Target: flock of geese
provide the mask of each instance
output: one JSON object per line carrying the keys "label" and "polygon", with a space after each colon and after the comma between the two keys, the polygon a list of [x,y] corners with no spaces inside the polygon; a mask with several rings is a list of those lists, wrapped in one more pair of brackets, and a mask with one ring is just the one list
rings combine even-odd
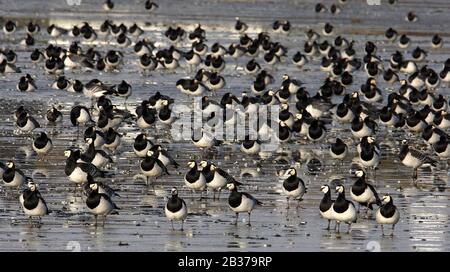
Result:
{"label": "flock of geese", "polygon": [[[385,40],[399,47],[386,62],[377,55],[378,46],[370,40],[365,42],[364,52],[357,52],[354,47],[356,42],[336,33],[336,28],[327,22],[319,33],[311,29],[305,32],[307,40],[301,49],[288,58],[288,48],[276,40],[279,35],[291,35],[292,25],[288,20],[276,20],[269,29],[253,35],[248,30],[250,26],[237,17],[233,31],[240,34],[239,40],[227,46],[206,41],[206,32],[200,24],[193,26],[191,32],[178,26],[170,26],[163,34],[169,46],[156,47],[154,42],[137,23],[129,26],[106,20],[96,29],[86,21],[66,30],[54,24],[47,26],[46,34],[35,21],[22,26],[11,20],[4,22],[3,32],[7,39],[16,42],[15,32],[20,27],[25,27],[26,37],[17,42],[31,52],[28,61],[55,79],[50,88],[61,91],[61,95],[76,93],[84,95],[90,103],[72,106],[69,117],[71,124],[78,129],[75,136],[79,137],[83,127],[84,148],[76,146],[68,147],[63,154],[67,157],[64,171],[68,180],[85,191],[86,207],[95,217],[95,227],[98,215],[104,218],[119,209],[112,200],[119,194],[105,183],[110,175],[104,168],[113,164],[112,154],[120,152],[122,134],[120,130],[123,124],[130,123],[142,132],[134,140],[133,151],[140,160],[140,171],[145,177],[146,184],[152,185],[174,168],[181,167],[166,148],[151,141],[148,136],[158,122],[169,128],[178,119],[172,107],[178,100],[158,91],[138,104],[134,113],[127,110],[127,100],[132,94],[132,86],[125,79],[116,84],[109,84],[94,78],[88,82],[67,78],[64,73],[68,70],[83,72],[90,71],[117,72],[124,64],[124,50],[131,49],[136,57],[138,66],[146,76],[157,71],[165,72],[185,68],[192,77],[179,79],[173,87],[189,97],[201,97],[201,108],[192,110],[201,111],[204,123],[197,137],[192,136],[192,144],[201,149],[219,148],[226,143],[206,132],[206,126],[213,131],[220,126],[236,124],[236,114],[245,117],[258,113],[259,106],[277,106],[280,110],[277,120],[264,120],[258,123],[256,129],[257,138],[246,137],[239,141],[241,151],[248,156],[258,156],[264,144],[263,136],[275,131],[281,144],[305,138],[311,145],[330,138],[327,133],[334,124],[340,124],[349,128],[356,144],[360,168],[352,173],[356,180],[349,190],[351,201],[342,183],[336,186],[324,185],[320,187],[323,197],[318,207],[321,216],[328,221],[328,230],[333,220],[338,233],[341,222],[350,225],[356,222],[360,208],[356,209],[355,203],[366,208],[367,212],[377,206],[375,221],[382,226],[392,225],[392,233],[401,215],[389,193],[380,197],[365,175],[369,171],[376,171],[382,153],[377,141],[377,134],[382,128],[402,133],[404,139],[399,150],[399,160],[413,171],[413,180],[417,181],[417,168],[450,158],[449,136],[446,132],[450,125],[447,99],[438,91],[450,81],[450,59],[444,62],[439,71],[427,66],[427,56],[443,47],[443,39],[437,34],[430,38],[430,51],[417,46],[409,56],[406,50],[414,43],[410,38],[391,27],[385,31]],[[222,189],[229,189],[228,205],[236,216],[237,225],[239,213],[248,213],[248,226],[252,210],[262,203],[250,194],[239,189],[243,184],[212,162],[190,160],[184,178],[184,185],[187,189],[199,192],[202,199],[205,189],[220,194]],[[25,216],[40,218],[50,211],[35,182],[16,166],[13,161],[0,164],[0,173],[4,187],[20,189],[25,183],[26,187],[19,197]],[[55,106],[49,108],[45,117],[49,125],[42,127],[25,104],[16,109],[13,115],[17,130],[26,135],[39,128],[40,134],[31,141],[39,160],[45,159],[53,147],[52,140],[45,129],[60,124],[65,117]],[[286,73],[276,89],[268,86],[277,81],[265,67],[290,65],[297,66],[300,75],[303,67],[318,65],[326,77],[316,94],[306,88],[303,82]],[[254,82],[239,97],[229,93],[219,94],[226,83],[223,71],[232,61],[236,70],[239,60],[249,59],[242,69]],[[290,200],[301,200],[308,191],[295,166],[283,171],[283,190],[290,208]],[[182,221],[181,230],[188,213],[186,202],[178,194],[178,189],[174,187],[165,207],[165,214],[171,222]],[[0,54],[0,74],[21,73],[21,68],[16,66],[17,54],[11,49],[1,49]],[[345,160],[350,148],[346,139],[334,138],[329,146],[330,157],[335,160]],[[22,75],[15,88],[20,92],[40,92],[34,81],[37,75]],[[413,147],[415,143],[409,135],[415,134],[422,138],[432,152],[426,153]],[[361,69],[367,78],[362,86],[355,86],[353,78]],[[348,1],[341,0],[329,8],[332,13],[339,13]],[[34,45],[37,37],[48,39],[49,45],[41,49]],[[111,102],[112,96],[124,98],[124,110]],[[57,40],[63,37],[72,41],[68,47],[58,46]],[[159,8],[157,4],[147,1],[144,8],[152,12]],[[380,88],[380,82],[391,85],[394,90],[388,94]],[[413,24],[417,20],[417,15],[410,11],[405,19]],[[315,12],[327,12],[328,8],[320,3],[315,6]],[[106,11],[114,8],[113,1],[106,1],[103,6]],[[115,48],[102,52],[102,41]],[[331,98],[338,99],[339,103],[332,103]],[[331,197],[334,189],[338,197]],[[90,46],[97,40],[99,46]]]}

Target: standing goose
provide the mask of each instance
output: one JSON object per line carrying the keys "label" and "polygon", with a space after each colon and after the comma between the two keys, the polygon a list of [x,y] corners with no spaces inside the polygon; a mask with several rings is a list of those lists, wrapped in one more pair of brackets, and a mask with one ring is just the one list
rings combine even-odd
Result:
{"label": "standing goose", "polygon": [[199,166],[203,167],[202,173],[204,174],[206,179],[207,185],[214,193],[213,199],[215,199],[215,192],[218,191],[219,193],[218,198],[220,198],[220,193],[222,188],[226,186],[228,183],[232,183],[237,185],[241,185],[241,183],[237,182],[234,178],[225,171],[222,169],[215,166],[215,164],[211,163],[209,164],[205,161],[201,161]]}
{"label": "standing goose", "polygon": [[244,141],[242,141],[240,149],[241,149],[241,151],[247,154],[258,154],[261,148],[261,143],[258,139],[254,140],[255,139],[250,139],[250,135],[246,135]]}
{"label": "standing goose", "polygon": [[105,134],[105,140],[104,147],[108,149],[113,152],[114,155],[115,151],[120,144],[121,142],[122,135],[120,134],[112,128],[109,128],[107,132]]}
{"label": "standing goose", "polygon": [[247,226],[251,226],[250,218],[252,210],[254,209],[255,205],[262,205],[262,203],[255,198],[249,194],[245,192],[238,192],[237,189],[236,184],[230,182],[227,186],[228,190],[229,188],[230,194],[228,200],[229,207],[236,213],[236,219],[234,224],[237,225],[239,213],[243,212],[247,212],[249,216]]}
{"label": "standing goose", "polygon": [[77,126],[78,130],[80,124],[83,125],[89,122],[93,122],[89,111],[85,106],[77,105],[71,109],[70,115],[70,119],[73,126]]}
{"label": "standing goose", "polygon": [[399,157],[401,161],[405,166],[412,167],[413,169],[413,180],[417,180],[417,169],[423,165],[424,164],[430,164],[435,167],[437,162],[418,150],[411,148],[408,146],[406,140],[402,140],[402,146],[400,150]]}
{"label": "standing goose", "polygon": [[52,108],[48,110],[46,114],[46,118],[48,122],[53,124],[58,122],[62,121],[63,116],[61,112],[57,109],[54,107],[52,107]]}
{"label": "standing goose", "polygon": [[139,134],[135,139],[133,146],[133,149],[135,153],[137,156],[142,158],[147,156],[147,153],[154,145],[147,137],[145,134]]}
{"label": "standing goose", "polygon": [[91,186],[90,185],[95,183],[96,184],[98,185],[98,192],[104,194],[108,195],[111,198],[116,196],[119,197],[121,196],[113,189],[109,186],[101,182],[95,181],[93,177],[89,175],[88,176],[87,181],[83,186],[84,192],[86,196],[89,196],[91,194],[92,190]]}
{"label": "standing goose", "polygon": [[49,153],[53,147],[52,141],[47,135],[45,132],[41,132],[39,136],[34,139],[32,146],[33,150],[37,153],[40,158],[41,156],[41,158]]}
{"label": "standing goose", "polygon": [[330,154],[333,159],[343,160],[346,156],[348,152],[348,148],[346,144],[339,138],[336,138],[336,139],[335,143],[332,143],[329,150],[330,150]]}
{"label": "standing goose", "polygon": [[80,159],[81,155],[79,150],[72,150],[68,149],[70,150],[65,150],[64,155],[67,157],[65,169],[65,174],[70,178],[68,179],[76,184],[88,182],[88,176],[90,175],[93,177],[105,177],[105,172],[101,171],[91,163],[81,162],[77,161]]}
{"label": "standing goose", "polygon": [[104,226],[106,220],[106,216],[116,209],[120,209],[111,199],[108,195],[103,193],[99,193],[99,187],[97,183],[93,183],[89,185],[92,190],[86,200],[86,204],[89,212],[94,213],[95,221],[95,227],[97,227],[97,216],[99,215],[103,216],[102,226]]}
{"label": "standing goose", "polygon": [[353,200],[357,202],[361,206],[366,206],[367,210],[373,210],[372,204],[381,205],[381,201],[374,187],[366,182],[366,173],[362,170],[357,170],[355,174],[358,178],[351,188],[350,194]]}
{"label": "standing goose", "polygon": [[87,128],[84,133],[84,140],[87,141],[89,137],[90,138],[93,139],[94,144],[95,148],[101,148],[105,143],[105,135],[102,131],[98,130],[95,126],[91,126]]}
{"label": "standing goose", "polygon": [[149,179],[150,177],[155,179],[155,181],[156,181],[158,177],[162,176],[164,174],[170,175],[165,165],[157,158],[155,153],[153,151],[149,150],[146,157],[141,162],[140,167],[141,171],[146,178],[146,185],[150,184],[149,183]]}
{"label": "standing goose", "polygon": [[171,190],[171,196],[165,206],[165,214],[167,218],[171,221],[172,229],[173,230],[174,230],[173,221],[181,221],[181,229],[179,230],[183,231],[183,226],[185,218],[186,219],[188,212],[187,206],[184,200],[178,197],[178,192],[177,190],[174,186]]}
{"label": "standing goose", "polygon": [[29,217],[29,224],[31,225],[32,221],[32,217],[34,216],[39,218],[39,225],[41,222],[41,217],[45,215],[50,214],[46,203],[37,188],[36,185],[31,178],[27,178],[27,184],[28,188],[23,191],[19,198],[21,205],[25,215]]}
{"label": "standing goose", "polygon": [[167,151],[168,150],[163,149],[162,146],[158,145],[154,145],[149,149],[153,152],[154,152],[155,157],[163,163],[166,167],[170,165],[171,165],[175,168],[178,168],[179,165]]}
{"label": "standing goose", "polygon": [[381,225],[382,233],[383,237],[384,235],[384,224],[388,224],[392,225],[392,231],[391,236],[393,236],[395,226],[398,222],[400,217],[400,214],[397,208],[393,203],[392,197],[388,195],[386,195],[382,197],[383,205],[377,210],[376,215],[376,219],[377,223]]}
{"label": "standing goose", "polygon": [[149,101],[145,100],[141,103],[141,110],[138,115],[137,120],[137,124],[139,128],[144,129],[150,128],[152,124],[154,124],[156,120],[156,110],[152,108],[148,108]]}
{"label": "standing goose", "polygon": [[15,187],[20,188],[25,181],[26,179],[25,175],[20,169],[16,169],[14,162],[10,161],[6,163],[6,168],[3,173],[2,178],[5,186],[10,187]]}
{"label": "standing goose", "polygon": [[334,203],[334,202],[331,198],[331,193],[330,189],[328,185],[322,185],[320,190],[324,195],[320,203],[319,209],[320,213],[323,218],[328,220],[328,225],[326,229],[326,230],[330,230],[330,226],[331,220],[335,220],[332,207]]}
{"label": "standing goose", "polygon": [[348,233],[350,232],[351,224],[356,222],[356,216],[357,214],[353,203],[345,198],[345,190],[342,184],[341,185],[336,186],[336,192],[338,192],[338,196],[334,203],[332,207],[333,216],[336,221],[337,226],[337,230],[338,234],[341,221],[342,222],[349,224]]}
{"label": "standing goose", "polygon": [[112,159],[105,151],[101,150],[97,150],[95,149],[94,140],[91,138],[87,138],[85,142],[89,145],[88,146],[87,150],[83,153],[82,157],[86,158],[86,162],[88,162],[92,163],[95,167],[100,168],[104,167],[107,163],[113,163]]}
{"label": "standing goose", "polygon": [[289,209],[289,202],[290,198],[296,199],[297,197],[298,201],[297,209],[299,206],[303,196],[306,192],[306,188],[304,183],[302,179],[297,176],[297,172],[295,168],[291,168],[289,169],[288,169],[285,175],[286,178],[283,183],[283,190],[284,192],[287,196],[287,209]]}
{"label": "standing goose", "polygon": [[202,191],[205,189],[206,185],[206,181],[205,177],[202,172],[198,168],[197,163],[194,161],[189,161],[187,166],[191,169],[185,174],[184,178],[185,186],[194,191],[196,190],[200,190],[200,199],[202,195]]}
{"label": "standing goose", "polygon": [[25,111],[24,111],[19,114],[19,115],[16,122],[17,127],[22,131],[26,132],[30,132],[34,130],[35,129],[40,127],[40,124],[30,115]]}

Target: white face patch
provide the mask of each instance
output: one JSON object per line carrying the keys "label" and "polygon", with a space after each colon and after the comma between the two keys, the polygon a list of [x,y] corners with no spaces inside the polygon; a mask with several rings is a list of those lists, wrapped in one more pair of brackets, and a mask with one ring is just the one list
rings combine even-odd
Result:
{"label": "white face patch", "polygon": [[195,166],[195,163],[193,162],[189,162],[188,165],[191,169],[192,168]]}
{"label": "white face patch", "polygon": [[93,190],[97,190],[98,189],[98,185],[95,183],[94,183],[90,185],[90,188]]}
{"label": "white face patch", "polygon": [[321,186],[321,190],[323,193],[327,193],[329,191],[329,187],[327,186]]}
{"label": "white face patch", "polygon": [[229,183],[228,185],[227,183],[227,187],[229,190],[233,190],[235,187],[235,185],[233,183]]}
{"label": "white face patch", "polygon": [[342,193],[344,189],[343,186],[337,186],[336,189],[337,192]]}
{"label": "white face patch", "polygon": [[359,170],[357,170],[355,174],[356,174],[357,177],[362,177],[364,173],[363,171]]}

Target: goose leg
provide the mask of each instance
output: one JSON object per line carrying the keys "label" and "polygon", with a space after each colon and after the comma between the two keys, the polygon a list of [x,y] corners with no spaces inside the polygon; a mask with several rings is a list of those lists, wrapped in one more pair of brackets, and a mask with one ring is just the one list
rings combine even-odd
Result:
{"label": "goose leg", "polygon": [[340,222],[336,221],[337,229],[337,233],[340,233]]}
{"label": "goose leg", "polygon": [[95,219],[95,223],[94,226],[97,227],[97,215],[94,215]]}
{"label": "goose leg", "polygon": [[332,220],[328,219],[328,225],[326,229],[326,230],[330,230],[330,227],[331,221]]}
{"label": "goose leg", "polygon": [[236,216],[234,225],[237,225],[238,221],[239,212],[238,214],[236,211]]}
{"label": "goose leg", "polygon": [[383,224],[381,224],[382,236],[384,236],[384,228]]}
{"label": "goose leg", "polygon": [[287,208],[285,209],[289,209],[290,208],[289,201],[289,197],[287,197]]}
{"label": "goose leg", "polygon": [[248,221],[247,226],[251,226],[250,218],[251,214],[251,212],[249,212],[248,215]]}
{"label": "goose leg", "polygon": [[184,220],[182,220],[181,223],[181,231],[185,230],[184,229],[183,227],[184,223]]}
{"label": "goose leg", "polygon": [[106,215],[104,215],[103,218],[102,227],[104,227],[106,219]]}
{"label": "goose leg", "polygon": [[390,236],[393,237],[394,236],[394,232],[395,224],[393,224],[392,228],[392,232]]}
{"label": "goose leg", "polygon": [[173,220],[169,220],[171,221],[172,230],[174,230]]}

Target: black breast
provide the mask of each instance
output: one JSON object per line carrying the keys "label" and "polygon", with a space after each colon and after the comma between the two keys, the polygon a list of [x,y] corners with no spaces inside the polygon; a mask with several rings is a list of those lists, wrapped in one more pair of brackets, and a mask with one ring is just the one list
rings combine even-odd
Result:
{"label": "black breast", "polygon": [[211,182],[214,178],[215,173],[214,172],[210,170],[210,166],[205,167],[202,171],[202,172],[205,178],[207,183]]}
{"label": "black breast", "polygon": [[393,204],[389,203],[387,203],[380,208],[380,212],[382,216],[386,218],[390,218],[395,214],[396,208]]}
{"label": "black breast", "polygon": [[175,196],[174,196],[169,199],[169,200],[166,207],[167,207],[168,210],[174,213],[177,212],[182,209],[182,207],[183,203],[182,203],[181,199]]}
{"label": "black breast", "polygon": [[320,211],[324,212],[328,211],[331,207],[333,203],[332,199],[331,201],[331,196],[330,192],[327,192],[322,199],[320,203]]}
{"label": "black breast", "polygon": [[152,170],[155,164],[155,159],[151,157],[146,157],[141,163],[141,167],[144,171],[148,171]]}
{"label": "black breast", "polygon": [[228,201],[229,205],[234,208],[238,207],[241,203],[242,201],[242,197],[241,193],[234,191],[232,191],[229,196]]}
{"label": "black breast", "polygon": [[97,207],[100,203],[101,199],[101,195],[97,192],[93,190],[89,196],[86,201],[86,205],[91,209],[93,209]]}
{"label": "black breast", "polygon": [[24,207],[29,210],[31,210],[37,207],[39,203],[39,197],[38,197],[36,192],[34,190],[34,192],[27,189],[28,190],[25,190],[23,194],[24,202]]}
{"label": "black breast", "polygon": [[197,181],[198,181],[201,172],[199,171],[198,170],[196,166],[192,168],[187,172],[187,173],[185,177],[186,181],[190,182],[188,183],[193,183]]}
{"label": "black breast", "polygon": [[361,178],[358,178],[358,179],[353,185],[351,188],[353,194],[357,196],[363,194],[366,189],[367,185]]}
{"label": "black breast", "polygon": [[339,213],[343,213],[347,210],[349,206],[349,202],[345,199],[345,196],[341,193],[339,193],[339,195],[334,204],[333,208],[335,212]]}
{"label": "black breast", "polygon": [[3,179],[5,183],[9,183],[13,181],[15,174],[15,170],[11,168],[9,168],[5,170],[3,174]]}
{"label": "black breast", "polygon": [[299,185],[299,178],[296,176],[290,176],[290,177],[286,179],[283,183],[283,187],[288,191],[293,191],[297,189],[298,189]]}

